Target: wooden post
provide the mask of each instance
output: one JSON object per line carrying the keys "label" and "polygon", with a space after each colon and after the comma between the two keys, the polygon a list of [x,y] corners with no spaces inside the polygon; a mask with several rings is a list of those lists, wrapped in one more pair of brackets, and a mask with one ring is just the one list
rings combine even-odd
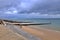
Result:
{"label": "wooden post", "polygon": [[22,28],[22,25],[20,23],[20,28]]}

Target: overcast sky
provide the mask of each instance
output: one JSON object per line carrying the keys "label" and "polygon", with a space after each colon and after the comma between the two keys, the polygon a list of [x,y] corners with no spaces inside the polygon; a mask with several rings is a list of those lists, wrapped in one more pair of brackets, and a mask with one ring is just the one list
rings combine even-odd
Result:
{"label": "overcast sky", "polygon": [[3,18],[9,18],[22,17],[33,18],[31,17],[40,18],[60,18],[60,0],[0,0],[0,17]]}

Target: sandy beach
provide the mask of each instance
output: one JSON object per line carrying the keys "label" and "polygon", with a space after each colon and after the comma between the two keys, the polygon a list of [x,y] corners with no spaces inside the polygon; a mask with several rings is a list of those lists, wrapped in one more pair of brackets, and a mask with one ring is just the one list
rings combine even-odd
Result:
{"label": "sandy beach", "polygon": [[60,32],[56,32],[51,30],[51,31],[46,30],[42,29],[38,29],[26,26],[23,26],[22,29],[27,32],[40,38],[43,40],[60,40]]}
{"label": "sandy beach", "polygon": [[[34,26],[22,26],[22,29],[19,24],[17,27],[15,24],[15,27],[10,25],[9,25],[11,29],[12,27],[12,30],[10,30],[1,25],[0,26],[0,40],[25,40],[23,36],[22,38],[22,35],[18,35],[12,31],[16,31],[16,29],[18,33],[22,31],[19,30],[21,29],[26,32],[39,38],[42,40],[60,40],[60,31],[58,31],[47,29],[41,28],[37,28],[37,26],[32,27]],[[8,27],[8,26],[7,25],[7,27]],[[18,26],[19,26],[19,27],[18,28]],[[14,29],[13,30],[13,28],[14,28]],[[23,33],[24,33],[24,32],[23,31]]]}
{"label": "sandy beach", "polygon": [[25,40],[23,36],[22,38],[22,36],[17,34],[10,30],[6,28],[2,25],[0,25],[0,40]]}

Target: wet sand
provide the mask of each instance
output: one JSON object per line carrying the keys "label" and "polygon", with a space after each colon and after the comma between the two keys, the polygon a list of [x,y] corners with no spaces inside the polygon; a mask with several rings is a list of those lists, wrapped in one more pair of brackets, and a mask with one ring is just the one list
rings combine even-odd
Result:
{"label": "wet sand", "polygon": [[25,40],[23,36],[22,38],[22,36],[17,34],[10,30],[6,28],[2,25],[0,25],[0,40]]}
{"label": "wet sand", "polygon": [[42,29],[38,29],[26,26],[23,26],[22,29],[27,32],[40,38],[43,40],[60,40],[60,32],[49,30]]}

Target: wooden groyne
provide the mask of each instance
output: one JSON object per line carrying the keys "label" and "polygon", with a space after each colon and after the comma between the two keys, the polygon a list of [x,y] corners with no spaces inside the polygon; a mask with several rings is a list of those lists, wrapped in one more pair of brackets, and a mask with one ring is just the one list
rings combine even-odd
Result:
{"label": "wooden groyne", "polygon": [[43,23],[37,23],[25,22],[21,22],[9,20],[0,20],[0,24],[6,25],[7,24],[11,24],[15,25],[24,26],[35,25],[46,25],[51,24],[51,22]]}

